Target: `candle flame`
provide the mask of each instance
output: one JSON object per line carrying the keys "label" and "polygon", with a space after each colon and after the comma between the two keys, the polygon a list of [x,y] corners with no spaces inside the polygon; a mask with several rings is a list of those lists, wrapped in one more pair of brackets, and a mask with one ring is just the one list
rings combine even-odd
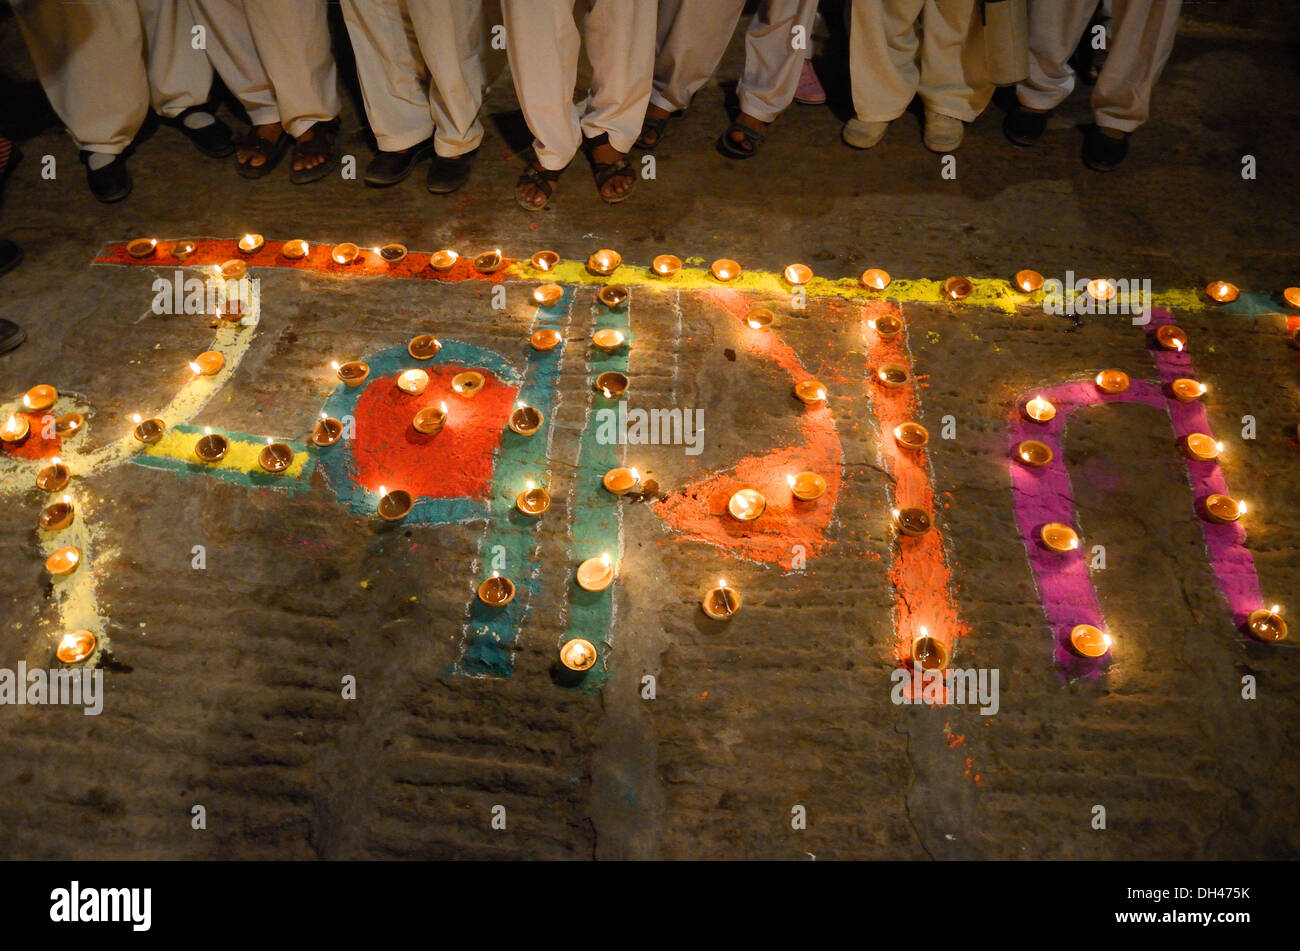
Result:
{"label": "candle flame", "polygon": [[331,367],[334,371],[338,371],[340,367],[339,361],[331,361]]}
{"label": "candle flame", "polygon": [[1220,453],[1224,452],[1224,443],[1220,441],[1216,443],[1216,451]]}
{"label": "candle flame", "polygon": [[718,586],[721,589],[725,589],[727,586],[725,579],[719,579]]}
{"label": "candle flame", "polygon": [[1113,642],[1111,637],[1107,634],[1103,634],[1103,641],[1108,650],[1112,646]]}
{"label": "candle flame", "polygon": [[612,563],[611,558],[608,552],[604,552],[606,553],[602,553],[601,558],[602,563],[608,568]]}
{"label": "candle flame", "polygon": [[923,624],[919,629],[922,637],[928,637],[929,635],[928,629]]}
{"label": "candle flame", "polygon": [[1240,501],[1238,504],[1238,511],[1239,515],[1245,515],[1247,511],[1247,505],[1245,501]]}
{"label": "candle flame", "polygon": [[385,486],[381,485],[379,489],[380,496],[388,495],[387,490]]}
{"label": "candle flame", "polygon": [[535,488],[535,483],[531,480],[526,480],[526,489],[530,491]]}
{"label": "candle flame", "polygon": [[900,509],[894,508],[892,511],[892,516],[896,519],[900,517],[901,513]]}
{"label": "candle flame", "polygon": [[1280,605],[1275,604],[1270,607],[1270,613],[1275,615],[1279,614],[1280,610]]}
{"label": "candle flame", "polygon": [[212,431],[211,427],[207,426],[204,427],[205,435],[211,435]]}
{"label": "candle flame", "polygon": [[796,478],[792,475],[787,475],[786,480],[788,485],[792,490],[796,484]]}
{"label": "candle flame", "polygon": [[61,465],[61,458],[57,456],[51,457],[51,465],[56,466]]}
{"label": "candle flame", "polygon": [[1199,393],[1203,395],[1203,394],[1207,392],[1208,388],[1203,384],[1198,384]]}
{"label": "candle flame", "polygon": [[271,437],[267,437],[266,441],[268,446],[269,446],[273,444],[273,440]]}
{"label": "candle flame", "polygon": [[640,476],[638,470],[634,467],[629,470],[630,474],[635,482],[640,482]]}
{"label": "candle flame", "polygon": [[142,420],[141,416],[137,413],[133,413],[131,418],[134,423],[138,425]]}
{"label": "candle flame", "polygon": [[192,370],[195,375],[200,375],[202,371],[201,368],[197,362],[191,361],[189,364],[190,369]]}
{"label": "candle flame", "polygon": [[71,504],[71,497],[69,494],[65,494],[62,498],[62,501],[66,504]]}
{"label": "candle flame", "polygon": [[440,402],[440,409],[443,414],[446,415],[448,411],[447,405],[445,401]]}
{"label": "candle flame", "polygon": [[1173,342],[1174,349],[1178,351],[1183,351],[1183,342],[1176,338]]}

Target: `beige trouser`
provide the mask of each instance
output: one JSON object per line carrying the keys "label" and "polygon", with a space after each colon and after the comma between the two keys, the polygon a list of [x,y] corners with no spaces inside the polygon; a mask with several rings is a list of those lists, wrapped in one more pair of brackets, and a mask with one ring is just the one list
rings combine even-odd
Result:
{"label": "beige trouser", "polygon": [[552,171],[565,167],[578,151],[582,138],[608,134],[611,146],[621,152],[629,152],[639,134],[650,95],[654,65],[656,0],[581,0],[586,8],[582,27],[593,72],[591,87],[585,102],[575,106],[572,98],[577,79],[580,37],[573,11],[573,0],[502,0],[508,60],[523,115],[535,138],[534,147],[541,166]]}
{"label": "beige trouser", "polygon": [[171,118],[208,100],[213,74],[204,51],[191,49],[192,12],[187,0],[97,0],[93,3],[71,3],[64,0],[15,0],[12,7],[48,99],[80,149],[118,155],[133,141],[151,105],[160,116]]}
{"label": "beige trouser", "polygon": [[207,29],[207,48],[213,67],[246,110],[255,126],[279,122],[295,139],[317,122],[335,118],[341,107],[326,15],[326,0],[192,0],[198,19]]}
{"label": "beige trouser", "polygon": [[[1114,23],[1107,58],[1090,98],[1097,125],[1131,133],[1149,119],[1151,92],[1172,51],[1181,0],[1113,0]],[[1031,0],[1029,11],[1030,72],[1028,79],[1017,86],[1017,98],[1029,109],[1049,110],[1063,102],[1074,89],[1075,75],[1068,62],[1088,24],[1097,4],[1088,0]]]}
{"label": "beige trouser", "polygon": [[[850,38],[852,96],[858,120],[869,122],[891,121],[903,113],[914,96],[919,95],[928,110],[968,122],[975,120],[990,101],[994,88],[989,78],[979,0],[852,0]],[[921,22],[921,36],[917,31],[918,18]]]}
{"label": "beige trouser", "polygon": [[[683,109],[714,72],[727,47],[744,7],[744,0],[659,0],[657,48],[651,103],[670,112]],[[816,0],[763,0],[747,26],[745,68],[737,89],[741,111],[763,122],[772,122],[793,101],[804,60],[811,55],[813,22],[817,6]],[[794,49],[795,34],[800,34],[803,46]]]}
{"label": "beige trouser", "polygon": [[402,151],[434,135],[437,155],[453,158],[478,148],[484,134],[479,115],[485,78],[482,60],[483,21],[481,0],[340,0],[353,48],[367,116],[379,148],[384,151]]}

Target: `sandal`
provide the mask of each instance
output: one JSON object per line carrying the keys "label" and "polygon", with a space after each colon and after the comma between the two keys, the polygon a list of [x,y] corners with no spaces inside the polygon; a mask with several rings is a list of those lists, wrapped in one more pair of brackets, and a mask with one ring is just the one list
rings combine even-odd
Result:
{"label": "sandal", "polygon": [[[717,149],[728,157],[735,159],[747,159],[753,157],[765,141],[765,135],[737,121],[733,121],[717,142]],[[739,132],[743,137],[743,141],[749,147],[745,147],[730,138],[733,132]]]}
{"label": "sandal", "polygon": [[255,130],[250,130],[234,139],[236,151],[250,151],[264,156],[266,160],[263,164],[256,166],[236,160],[237,171],[239,175],[248,179],[259,179],[269,174],[279,163],[293,139],[284,132],[273,142],[258,135]]}
{"label": "sandal", "polygon": [[[635,185],[637,177],[627,156],[622,154],[614,163],[601,163],[594,158],[595,149],[602,145],[609,145],[607,132],[595,137],[584,139],[583,148],[591,165],[599,196],[605,202],[609,204],[621,203],[629,197]],[[603,191],[604,186],[614,177],[625,177],[631,180],[631,184],[626,191],[607,197]]]}
{"label": "sandal", "polygon": [[[530,211],[538,211],[545,207],[555,190],[556,184],[565,169],[551,170],[537,167],[532,159],[517,181],[515,196],[518,204],[523,208]],[[538,190],[544,193],[546,200],[539,205],[530,202],[523,197],[522,188],[526,185],[531,185]]]}
{"label": "sandal", "polygon": [[[652,152],[661,144],[665,135],[669,117],[660,118],[647,116],[643,120],[642,130],[633,147],[638,150]],[[654,134],[653,141],[647,141],[647,130]]]}
{"label": "sandal", "polygon": [[306,184],[318,181],[329,175],[338,166],[338,159],[334,148],[340,125],[339,120],[336,118],[328,121],[315,123],[311,126],[312,138],[305,142],[295,141],[293,148],[293,158],[316,156],[322,156],[324,160],[315,166],[310,168],[292,171],[290,180],[294,184]]}

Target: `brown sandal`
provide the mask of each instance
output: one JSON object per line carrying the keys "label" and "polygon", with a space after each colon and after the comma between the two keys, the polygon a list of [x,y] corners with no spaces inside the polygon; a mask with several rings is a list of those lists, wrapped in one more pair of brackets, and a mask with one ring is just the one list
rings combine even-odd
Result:
{"label": "brown sandal", "polygon": [[[594,158],[595,149],[601,145],[609,145],[608,133],[603,133],[597,137],[584,139],[583,148],[591,165],[598,193],[602,200],[610,204],[617,204],[627,199],[635,186],[637,176],[628,157],[624,154],[614,163],[601,163]],[[626,191],[607,197],[603,191],[603,186],[616,177],[626,177],[632,183]]]}
{"label": "brown sandal", "polygon": [[[554,192],[559,178],[565,169],[553,170],[537,167],[533,158],[517,181],[515,195],[517,204],[528,211],[539,211],[546,206]],[[524,198],[522,190],[525,185],[530,185],[545,194],[545,200],[540,204],[533,203]]]}

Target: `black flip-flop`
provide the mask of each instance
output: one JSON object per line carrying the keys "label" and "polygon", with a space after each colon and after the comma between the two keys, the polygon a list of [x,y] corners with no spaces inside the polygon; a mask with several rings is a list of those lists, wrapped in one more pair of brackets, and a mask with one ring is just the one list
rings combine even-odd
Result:
{"label": "black flip-flop", "polygon": [[[643,121],[642,131],[634,144],[635,149],[646,152],[653,152],[662,142],[665,136],[669,117],[661,118],[646,116]],[[647,143],[644,138],[647,128],[656,134],[653,143]]]}
{"label": "black flip-flop", "polygon": [[[765,135],[734,120],[727,129],[720,137],[717,143],[717,149],[729,158],[741,160],[751,158],[757,153],[765,141]],[[743,138],[750,146],[748,150],[740,147],[731,137],[731,132],[740,132]]]}
{"label": "black flip-flop", "polygon": [[337,118],[324,122],[317,122],[311,127],[313,134],[311,140],[304,142],[295,142],[293,149],[293,158],[312,156],[323,156],[324,160],[312,168],[291,171],[290,181],[295,184],[306,184],[321,180],[330,174],[338,165],[338,157],[335,151],[335,146],[340,126],[339,120]]}
{"label": "black flip-flop", "polygon": [[293,140],[287,133],[281,132],[279,138],[273,142],[263,138],[253,129],[235,139],[236,151],[251,151],[264,156],[266,161],[257,167],[245,162],[241,162],[236,158],[237,174],[247,179],[260,179],[271,173],[283,158]]}
{"label": "black flip-flop", "polygon": [[[551,170],[536,167],[531,158],[528,165],[517,181],[515,195],[516,201],[523,209],[531,211],[539,211],[544,208],[555,191],[556,183],[565,169]],[[522,197],[521,190],[524,185],[531,185],[545,194],[546,199],[541,205],[533,204]]]}

